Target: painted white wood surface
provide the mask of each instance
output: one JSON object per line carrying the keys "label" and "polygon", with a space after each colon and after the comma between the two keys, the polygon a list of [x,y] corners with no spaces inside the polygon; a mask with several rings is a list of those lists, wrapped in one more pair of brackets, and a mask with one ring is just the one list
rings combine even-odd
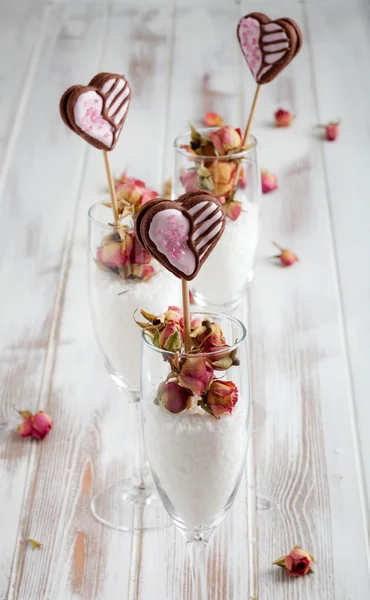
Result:
{"label": "painted white wood surface", "polygon": [[[46,408],[55,418],[55,429],[43,445],[11,437],[1,440],[0,495],[2,540],[0,547],[0,599],[43,600],[127,598],[145,600],[192,600],[183,538],[174,530],[135,536],[107,530],[91,519],[89,504],[92,492],[123,476],[131,448],[127,405],[104,371],[91,330],[86,283],[86,210],[102,194],[105,186],[102,156],[64,128],[57,111],[59,96],[70,84],[84,82],[101,69],[123,71],[133,84],[133,102],[119,145],[111,160],[117,174],[127,165],[131,173],[157,187],[170,172],[172,138],[192,121],[198,122],[206,110],[215,110],[236,125],[246,116],[254,86],[233,37],[237,17],[261,6],[261,2],[229,5],[222,1],[158,3],[129,1],[124,4],[52,5],[47,10],[47,26],[27,43],[38,51],[30,74],[27,109],[2,96],[4,115],[20,108],[19,131],[14,133],[0,200],[0,279],[3,311],[0,320],[1,421],[10,423],[16,408]],[[345,53],[345,78],[355,81],[356,68],[365,71],[369,54],[365,26],[366,10],[351,17],[349,8],[317,5],[305,6],[278,2],[263,7],[273,18],[284,13],[300,22],[307,38],[301,54],[279,79],[263,89],[256,122],[264,166],[279,173],[280,191],[263,198],[263,228],[257,274],[249,296],[254,397],[267,409],[266,427],[257,431],[255,460],[259,492],[278,505],[272,510],[258,513],[260,598],[280,600],[365,600],[370,594],[363,487],[369,474],[370,453],[366,443],[366,394],[370,387],[362,362],[368,353],[366,269],[352,269],[345,248],[354,243],[366,261],[369,257],[366,231],[365,178],[369,141],[360,125],[367,120],[366,86],[353,117],[350,90],[339,75],[333,76],[336,54],[351,44],[346,19],[362,50],[360,64],[357,53]],[[248,597],[247,489],[244,485],[230,516],[214,537],[208,563],[211,600],[241,600]],[[292,582],[270,562],[297,542],[308,547],[318,558],[315,576]],[[339,142],[327,147],[312,135],[312,123],[332,116],[333,109],[349,123]],[[290,270],[281,270],[270,261],[272,238],[294,248],[302,261]],[[282,103],[298,114],[291,131],[276,131],[270,127],[272,112]],[[45,543],[42,551],[23,550],[18,540],[27,534]],[[363,166],[352,189],[353,174],[342,167],[355,155]],[[345,197],[354,188],[356,212],[350,210]],[[7,72],[7,78],[14,91],[19,83]],[[147,139],[144,161],[142,139]],[[364,465],[359,469],[358,450]],[[337,163],[342,165],[339,182]]]}

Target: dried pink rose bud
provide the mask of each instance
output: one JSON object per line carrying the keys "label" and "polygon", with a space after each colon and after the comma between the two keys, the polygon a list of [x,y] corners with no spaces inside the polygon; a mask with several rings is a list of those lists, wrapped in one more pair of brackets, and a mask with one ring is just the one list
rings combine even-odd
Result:
{"label": "dried pink rose bud", "polygon": [[38,411],[32,418],[32,436],[40,440],[42,440],[46,438],[53,427],[53,422],[51,418],[48,414],[43,411]]}
{"label": "dried pink rose bud", "polygon": [[276,255],[275,258],[279,258],[282,265],[285,266],[290,266],[296,262],[300,260],[299,259],[291,250],[283,248],[278,244],[275,242],[273,242],[276,247],[280,250],[280,254]]}
{"label": "dried pink rose bud", "polygon": [[143,247],[137,238],[135,237],[133,240],[132,248],[129,256],[129,260],[131,264],[148,264],[151,260],[151,256]]}
{"label": "dried pink rose bud", "polygon": [[205,116],[204,117],[204,125],[208,127],[222,127],[224,124],[222,117],[218,114],[214,112],[207,112]]}
{"label": "dried pink rose bud", "polygon": [[339,135],[340,133],[340,122],[339,120],[335,122],[330,122],[326,124],[322,125],[317,125],[317,127],[326,129],[325,130],[325,139],[329,141],[335,141]]}
{"label": "dried pink rose bud", "polygon": [[20,415],[21,415],[23,419],[22,423],[18,427],[17,431],[21,437],[27,437],[31,435],[32,435],[32,415],[33,414],[28,411],[18,411]]}
{"label": "dried pink rose bud", "polygon": [[240,188],[245,189],[247,185],[247,174],[243,166],[239,170],[239,175],[238,184]]}
{"label": "dried pink rose bud", "polygon": [[233,221],[236,221],[239,217],[241,213],[242,206],[240,202],[236,201],[231,201],[226,204],[224,208],[225,208],[226,215]]}
{"label": "dried pink rose bud", "polygon": [[178,378],[180,384],[189,390],[194,394],[201,396],[204,394],[210,381],[213,376],[213,369],[205,359],[200,357],[196,357],[192,358],[187,358],[182,365]]}
{"label": "dried pink rose bud", "polygon": [[182,344],[183,340],[179,325],[173,322],[166,324],[159,334],[159,347],[163,349],[167,350],[171,352],[175,352],[181,349]]}
{"label": "dried pink rose bud", "polygon": [[295,546],[293,550],[287,555],[279,558],[272,564],[285,568],[289,575],[293,577],[301,577],[307,574],[312,573],[312,563],[316,561],[313,556],[305,550],[298,546]]}
{"label": "dried pink rose bud", "polygon": [[146,281],[148,280],[154,275],[155,271],[154,267],[152,265],[144,264],[142,265],[134,265],[132,269],[132,273],[133,277],[138,279],[142,281]]}
{"label": "dried pink rose bud", "polygon": [[277,127],[290,127],[295,117],[289,111],[282,109],[278,109],[275,113],[274,115],[275,119],[275,123]]}
{"label": "dried pink rose bud", "polygon": [[171,322],[178,323],[182,322],[183,318],[183,316],[182,309],[176,306],[169,306],[167,310],[164,314],[164,318],[166,322]]}
{"label": "dried pink rose bud", "polygon": [[233,382],[229,381],[215,380],[212,383],[204,399],[204,403],[211,413],[218,418],[222,414],[227,413],[231,414],[234,407],[238,400],[238,390],[236,386]]}
{"label": "dried pink rose bud", "polygon": [[192,191],[197,188],[198,176],[197,172],[194,170],[182,170],[179,177],[180,181],[184,188],[186,192],[191,191]]}
{"label": "dried pink rose bud", "polygon": [[210,134],[209,137],[219,155],[224,155],[233,150],[240,148],[242,140],[240,135],[238,131],[234,128],[228,125]]}
{"label": "dried pink rose bud", "polygon": [[120,265],[126,264],[127,259],[121,249],[121,243],[118,241],[112,241],[104,244],[98,248],[97,253],[97,260],[101,263],[108,267],[112,268],[116,268]]}
{"label": "dried pink rose bud", "polygon": [[201,317],[199,317],[191,316],[191,328],[194,329],[201,326],[202,321]]}
{"label": "dried pink rose bud", "polygon": [[265,170],[261,173],[262,192],[264,193],[268,193],[278,188],[278,181],[276,175]]}
{"label": "dried pink rose bud", "polygon": [[177,413],[181,412],[187,408],[191,396],[185,388],[174,382],[168,382],[161,388],[160,393],[160,401],[162,405],[172,413]]}

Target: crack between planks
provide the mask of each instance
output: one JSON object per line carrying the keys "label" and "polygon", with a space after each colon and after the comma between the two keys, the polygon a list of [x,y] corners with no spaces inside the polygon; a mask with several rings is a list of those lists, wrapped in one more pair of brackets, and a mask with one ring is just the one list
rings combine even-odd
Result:
{"label": "crack between planks", "polygon": [[[359,490],[359,494],[365,533],[365,541],[369,575],[370,573],[370,559],[369,500],[366,489],[365,480],[366,482],[365,469],[362,456],[355,397],[353,374],[351,366],[349,340],[345,317],[345,312],[341,281],[337,248],[337,242],[335,232],[331,197],[328,176],[328,172],[322,143],[320,149],[321,161],[323,166],[324,180],[328,214],[330,239],[331,243],[334,267],[334,278],[337,291],[337,297],[340,321],[340,330],[345,352],[345,367],[348,384],[349,400],[349,408],[353,441],[355,460],[357,469]],[[314,59],[312,47],[312,40],[309,38],[308,51],[310,66],[310,72],[317,118],[319,118],[319,106],[318,93],[314,69]],[[303,5],[303,16],[306,33],[310,31],[307,4]]]}

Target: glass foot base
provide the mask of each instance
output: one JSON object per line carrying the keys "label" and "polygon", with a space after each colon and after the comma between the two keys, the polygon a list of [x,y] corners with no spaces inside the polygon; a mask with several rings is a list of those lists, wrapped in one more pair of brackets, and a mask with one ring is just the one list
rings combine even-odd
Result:
{"label": "glass foot base", "polygon": [[98,492],[93,498],[91,504],[92,515],[101,523],[113,529],[130,532],[137,532],[163,529],[169,527],[173,524],[159,499],[151,488],[146,487],[142,489],[134,487],[131,480],[125,479]]}

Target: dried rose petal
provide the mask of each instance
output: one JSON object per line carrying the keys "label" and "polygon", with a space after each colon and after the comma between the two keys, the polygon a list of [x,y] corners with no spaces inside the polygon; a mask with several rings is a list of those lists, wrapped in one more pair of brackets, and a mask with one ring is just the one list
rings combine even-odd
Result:
{"label": "dried rose petal", "polygon": [[237,130],[230,126],[225,126],[220,129],[214,132],[210,133],[209,137],[219,155],[222,156],[233,150],[240,148],[242,140],[240,135]]}

